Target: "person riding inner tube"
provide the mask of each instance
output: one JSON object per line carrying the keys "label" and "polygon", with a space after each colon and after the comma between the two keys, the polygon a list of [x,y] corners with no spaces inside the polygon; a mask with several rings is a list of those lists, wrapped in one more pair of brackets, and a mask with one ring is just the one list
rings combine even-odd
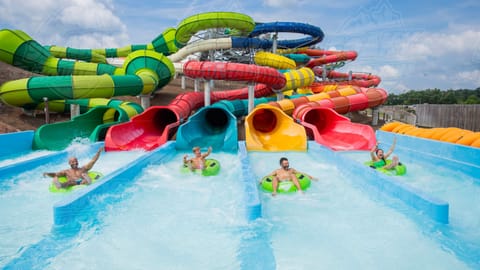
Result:
{"label": "person riding inner tube", "polygon": [[203,169],[192,169],[189,165],[184,163],[182,166],[181,171],[185,173],[192,172],[200,175],[207,176],[213,176],[218,174],[220,170],[220,162],[214,159],[205,159],[205,168]]}
{"label": "person riding inner tube", "polygon": [[[87,186],[87,184],[83,184],[81,183],[82,179],[79,179],[75,181],[77,181],[77,185],[73,185],[66,187],[59,187],[53,183],[49,186],[49,190],[50,192],[59,193],[66,193]],[[88,174],[91,180],[91,183],[94,183],[102,177],[103,177],[103,173],[93,171],[89,171]],[[58,179],[59,183],[65,183],[68,181],[66,176],[59,176]]]}
{"label": "person riding inner tube", "polygon": [[[297,191],[298,190],[294,183],[292,181],[288,180],[289,181],[281,181],[279,182],[277,192],[280,193],[293,193]],[[273,180],[274,176],[268,175],[261,179],[260,185],[263,191],[269,192],[273,192]],[[311,184],[311,178],[306,175],[302,173],[297,173],[296,176],[300,185],[301,189],[301,190],[305,190],[309,188]]]}

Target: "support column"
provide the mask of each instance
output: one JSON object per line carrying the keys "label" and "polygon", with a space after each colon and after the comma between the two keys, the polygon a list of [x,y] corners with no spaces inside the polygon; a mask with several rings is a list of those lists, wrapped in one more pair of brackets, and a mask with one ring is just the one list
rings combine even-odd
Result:
{"label": "support column", "polygon": [[145,110],[150,107],[150,95],[139,95],[142,108]]}
{"label": "support column", "polygon": [[277,101],[280,101],[284,99],[284,95],[282,91],[275,91],[275,93],[277,97]]}
{"label": "support column", "polygon": [[199,92],[199,86],[198,85],[199,83],[197,78],[195,78],[194,81],[194,92]]}
{"label": "support column", "polygon": [[77,116],[80,115],[80,105],[78,104],[70,104],[70,109],[71,119],[72,119]]}
{"label": "support column", "polygon": [[372,107],[372,125],[374,126],[378,125],[379,115],[379,109],[378,107],[374,107],[373,109]]}
{"label": "support column", "polygon": [[48,98],[46,97],[43,98],[44,103],[44,107],[45,119],[45,123],[48,124],[49,124],[50,120],[49,111],[49,105]]}
{"label": "support column", "polygon": [[210,81],[208,80],[207,79],[204,83],[204,106],[209,106],[211,103],[210,95],[211,93],[210,85]]}
{"label": "support column", "polygon": [[254,91],[255,89],[254,84],[250,83],[248,85],[248,113],[252,112],[252,111],[254,108],[254,97],[255,99],[254,93],[255,95]]}
{"label": "support column", "polygon": [[278,33],[275,33],[273,36],[272,52],[275,53],[276,53],[277,49],[278,39]]}
{"label": "support column", "polygon": [[184,90],[186,89],[186,80],[185,76],[181,76],[181,89]]}

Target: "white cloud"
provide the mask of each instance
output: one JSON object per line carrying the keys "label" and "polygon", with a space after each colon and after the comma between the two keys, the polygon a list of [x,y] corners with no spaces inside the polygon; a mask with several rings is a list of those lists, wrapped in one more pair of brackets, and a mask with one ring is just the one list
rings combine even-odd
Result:
{"label": "white cloud", "polygon": [[479,87],[480,87],[480,70],[475,70],[471,71],[465,71],[457,73],[456,78],[464,81],[468,84],[478,85],[476,86]]}
{"label": "white cloud", "polygon": [[[63,1],[45,0],[41,1],[29,0],[19,1],[5,0],[0,2],[0,12],[2,16],[0,23],[5,24],[14,29],[18,29],[22,30],[43,45],[47,45],[54,44],[59,46],[85,48],[117,47],[127,45],[128,38],[126,26],[116,14],[111,0],[73,0]],[[88,36],[95,37],[95,39],[87,38]]]}
{"label": "white cloud", "polygon": [[[434,58],[446,57],[451,59],[466,58],[472,58],[475,53],[478,53],[480,42],[480,31],[476,30],[464,30],[463,32],[447,33],[416,33],[399,44],[395,51],[397,51],[396,58],[400,60],[424,60]],[[470,59],[462,59],[466,61]]]}

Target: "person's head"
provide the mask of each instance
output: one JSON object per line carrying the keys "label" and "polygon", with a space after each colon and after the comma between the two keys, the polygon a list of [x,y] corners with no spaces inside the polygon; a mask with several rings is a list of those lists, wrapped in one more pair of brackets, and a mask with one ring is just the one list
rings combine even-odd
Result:
{"label": "person's head", "polygon": [[383,150],[379,148],[379,150],[378,148],[375,152],[378,158],[383,159],[384,157],[384,152]]}
{"label": "person's head", "polygon": [[74,169],[78,168],[78,159],[74,157],[70,157],[72,158],[69,158],[69,165],[72,166],[70,167]]}
{"label": "person's head", "polygon": [[201,155],[200,147],[196,146],[198,147],[193,147],[192,150],[195,156],[200,157],[198,156],[202,156]]}
{"label": "person's head", "polygon": [[279,162],[281,167],[284,169],[288,169],[289,167],[289,162],[287,158],[286,157],[282,157]]}

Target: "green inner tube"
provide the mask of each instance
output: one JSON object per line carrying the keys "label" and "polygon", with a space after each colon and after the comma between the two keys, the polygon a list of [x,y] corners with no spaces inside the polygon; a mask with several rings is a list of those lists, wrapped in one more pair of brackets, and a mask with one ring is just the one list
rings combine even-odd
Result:
{"label": "green inner tube", "polygon": [[192,172],[200,175],[207,176],[213,176],[218,174],[220,170],[220,162],[214,159],[206,159],[205,162],[205,166],[206,166],[204,170],[199,169],[191,170],[189,166],[187,164],[183,164],[181,167],[181,171],[185,173]]}
{"label": "green inner tube", "polygon": [[[53,183],[49,186],[49,190],[50,192],[59,193],[65,193],[70,192],[74,190],[84,188],[82,187],[88,186],[84,184],[72,186],[65,188],[57,188]],[[92,181],[92,183],[94,183],[103,176],[103,174],[98,172],[93,171],[89,171],[88,174],[90,177]],[[67,178],[63,176],[62,177],[58,177],[59,183],[63,183],[67,182]]]}
{"label": "green inner tube", "polygon": [[[297,191],[297,189],[292,181],[280,181],[278,187],[277,193],[292,193]],[[260,185],[263,191],[269,192],[273,192],[273,187],[272,182],[274,177],[270,175],[266,175],[268,176],[263,177],[261,181]],[[301,173],[297,173],[296,176],[299,181],[301,189],[305,190],[310,187],[311,181],[311,179],[307,176],[306,175]]]}
{"label": "green inner tube", "polygon": [[[400,164],[391,169],[377,168],[375,169],[378,171],[388,175],[395,176],[401,176],[406,174],[407,170],[405,164],[401,163]],[[364,164],[372,168],[375,168],[375,165],[373,161],[368,161],[364,163]],[[387,165],[391,164],[392,160],[389,159],[385,161]]]}

